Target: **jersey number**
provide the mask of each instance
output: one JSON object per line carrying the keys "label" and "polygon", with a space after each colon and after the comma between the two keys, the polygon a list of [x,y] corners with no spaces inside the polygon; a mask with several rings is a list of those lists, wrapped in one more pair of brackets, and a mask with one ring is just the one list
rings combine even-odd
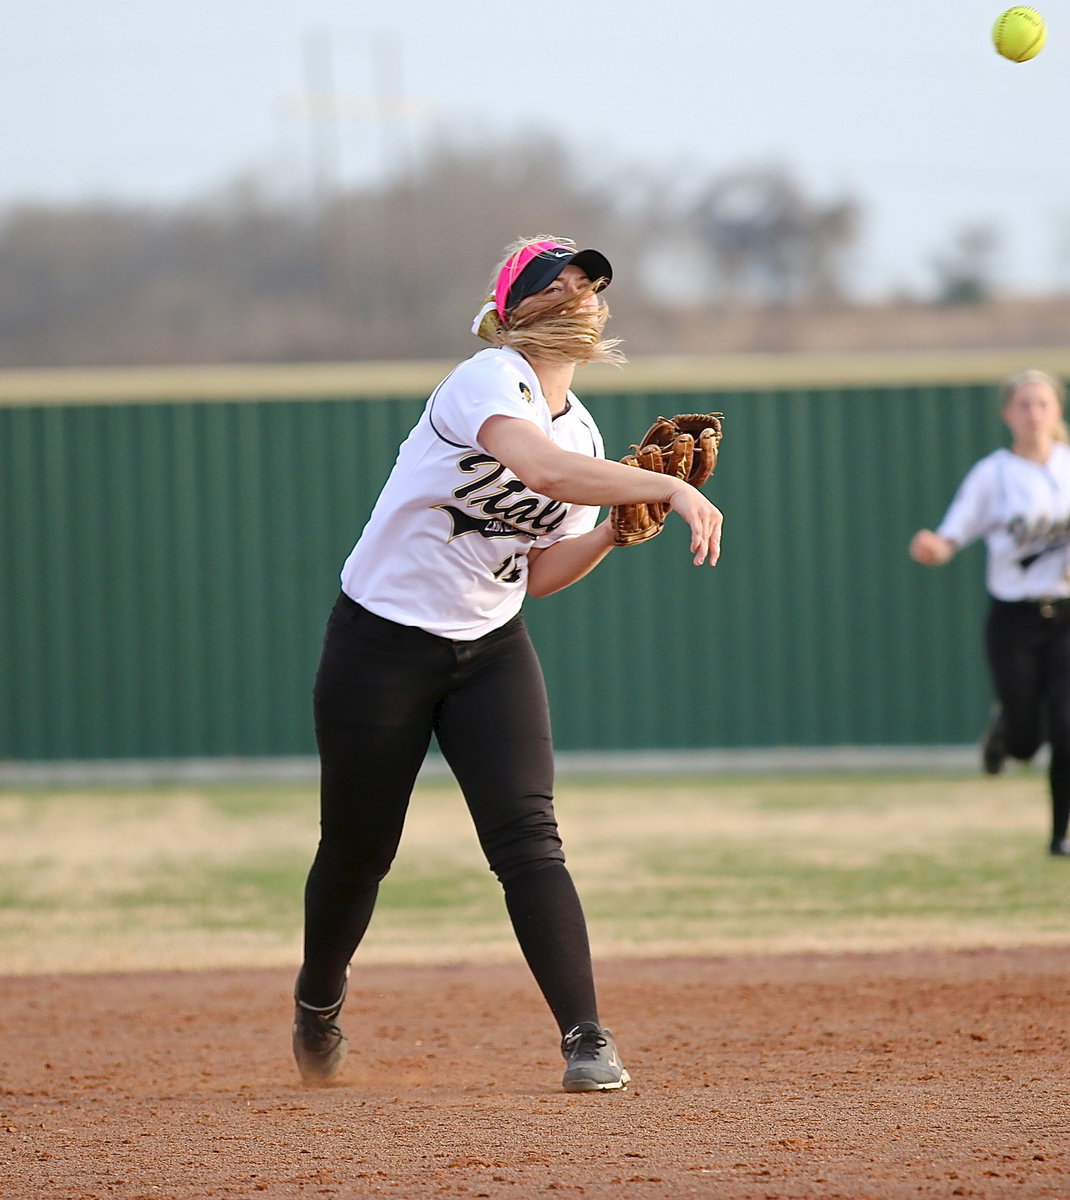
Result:
{"label": "jersey number", "polygon": [[517,583],[521,577],[519,566],[519,555],[515,553],[505,558],[492,573],[495,578],[504,583]]}

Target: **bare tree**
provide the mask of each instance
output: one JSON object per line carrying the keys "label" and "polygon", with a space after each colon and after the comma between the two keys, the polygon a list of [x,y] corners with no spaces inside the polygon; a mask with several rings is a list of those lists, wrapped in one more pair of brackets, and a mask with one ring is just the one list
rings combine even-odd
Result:
{"label": "bare tree", "polygon": [[947,252],[934,258],[932,263],[937,285],[936,304],[950,306],[983,304],[992,295],[994,278],[994,258],[1000,243],[998,232],[992,225],[981,223],[962,227],[952,238]]}
{"label": "bare tree", "polygon": [[270,180],[246,174],[180,207],[88,202],[61,207],[28,204],[0,215],[0,367],[452,358],[479,347],[468,330],[499,249],[519,235],[564,234],[601,248],[623,265],[610,299],[629,353],[710,349],[708,310],[711,294],[724,310],[765,306],[766,326],[777,305],[804,306],[845,292],[846,257],[858,233],[858,208],[852,200],[816,203],[782,167],[742,171],[704,180],[683,199],[659,177],[626,167],[592,180],[562,141],[530,129],[498,141],[475,133],[441,140],[373,186],[327,189],[299,200]]}
{"label": "bare tree", "polygon": [[825,204],[809,199],[784,167],[776,166],[737,171],[712,180],[688,216],[711,265],[716,291],[735,300],[766,305],[786,305],[842,299],[845,294],[845,259],[857,238],[860,225],[860,205],[847,196]]}

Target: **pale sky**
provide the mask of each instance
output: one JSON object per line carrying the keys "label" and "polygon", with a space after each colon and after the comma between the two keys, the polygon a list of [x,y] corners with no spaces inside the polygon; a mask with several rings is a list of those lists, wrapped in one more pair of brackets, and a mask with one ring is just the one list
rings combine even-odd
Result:
{"label": "pale sky", "polygon": [[[341,129],[340,176],[366,180],[443,132],[462,130],[469,137],[533,128],[558,135],[580,153],[592,178],[612,182],[638,167],[681,192],[712,174],[776,162],[788,166],[815,200],[856,194],[866,214],[857,274],[871,291],[917,286],[932,278],[928,265],[962,226],[993,222],[1003,235],[997,273],[1004,286],[1023,291],[1070,287],[1070,164],[1066,132],[1070,106],[1070,0],[1037,5],[1049,22],[1049,44],[1035,61],[1017,65],[995,55],[990,28],[1004,5],[966,1],[750,0],[742,5],[693,0],[548,0],[536,5],[399,0],[376,6],[345,0],[8,0],[0,13],[0,203],[97,197],[174,202],[201,194],[247,169],[266,171],[297,189],[308,185],[327,126],[298,115],[297,99],[310,88],[309,63],[332,62],[334,89],[353,110]],[[370,119],[359,104],[384,93],[404,95],[411,109],[405,122]]]}

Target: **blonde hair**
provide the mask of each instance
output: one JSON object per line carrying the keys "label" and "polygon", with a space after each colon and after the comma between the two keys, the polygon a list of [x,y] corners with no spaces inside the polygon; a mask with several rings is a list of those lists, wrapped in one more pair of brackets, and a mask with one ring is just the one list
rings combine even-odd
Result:
{"label": "blonde hair", "polygon": [[[1001,387],[1000,395],[1001,401],[1001,410],[1005,408],[1020,388],[1028,384],[1041,384],[1049,386],[1054,394],[1061,410],[1065,409],[1066,390],[1061,380],[1042,370],[1034,368],[1028,368],[1008,378]],[[1055,432],[1055,439],[1070,444],[1070,430],[1065,419],[1059,422]]]}
{"label": "blonde hair", "polygon": [[[627,361],[619,349],[620,339],[602,337],[609,315],[609,310],[593,280],[588,287],[564,300],[555,295],[526,297],[501,319],[494,312],[480,327],[478,334],[493,345],[513,349],[532,362],[584,365],[593,362],[607,362],[619,365]],[[498,276],[510,260],[532,243],[550,242],[574,251],[578,248],[572,239],[546,235],[517,239],[506,248],[491,277],[488,289],[492,297]],[[592,311],[580,311],[585,300],[592,295],[598,295],[598,308]]]}

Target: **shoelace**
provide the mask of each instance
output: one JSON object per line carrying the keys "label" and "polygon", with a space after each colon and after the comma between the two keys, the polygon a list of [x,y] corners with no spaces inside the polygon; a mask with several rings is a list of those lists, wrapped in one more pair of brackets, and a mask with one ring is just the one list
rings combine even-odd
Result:
{"label": "shoelace", "polygon": [[599,1051],[607,1045],[607,1039],[599,1032],[589,1030],[568,1035],[564,1040],[564,1047],[565,1053],[570,1059],[583,1058],[596,1058]]}
{"label": "shoelace", "polygon": [[303,1031],[306,1036],[310,1034],[319,1043],[326,1044],[341,1037],[342,1033],[340,1027],[335,1023],[338,1017],[338,1011],[328,1014],[316,1013],[301,1005]]}

